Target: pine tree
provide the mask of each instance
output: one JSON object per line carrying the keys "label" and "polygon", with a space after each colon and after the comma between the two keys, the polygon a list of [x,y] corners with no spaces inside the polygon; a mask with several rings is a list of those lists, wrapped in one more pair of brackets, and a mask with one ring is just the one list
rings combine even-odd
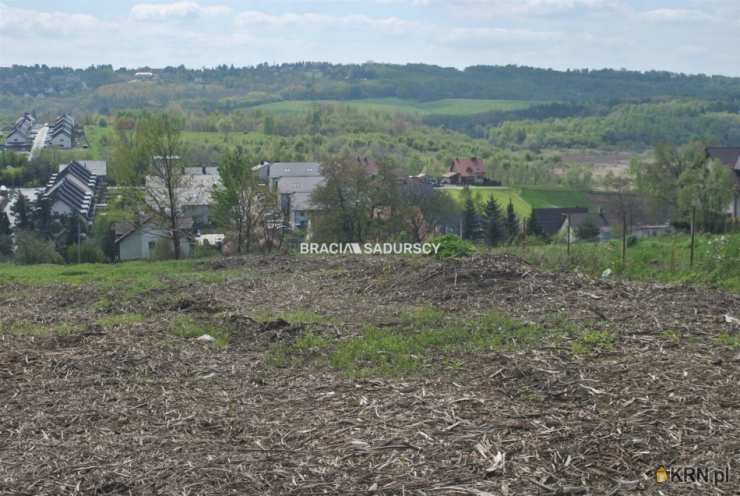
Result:
{"label": "pine tree", "polygon": [[501,226],[501,213],[498,205],[492,195],[486,204],[484,212],[484,223],[485,239],[488,246],[496,246],[501,242],[504,236]]}
{"label": "pine tree", "polygon": [[15,228],[32,230],[33,226],[31,215],[31,208],[27,198],[23,194],[19,194],[13,206],[11,207],[11,211],[15,219]]}
{"label": "pine tree", "polygon": [[0,236],[8,236],[12,234],[12,227],[9,218],[5,212],[0,211]]}
{"label": "pine tree", "polygon": [[527,222],[527,234],[530,236],[540,236],[544,235],[541,227],[537,221],[533,212]]}
{"label": "pine tree", "polygon": [[479,216],[476,207],[469,190],[466,188],[463,193],[465,200],[465,204],[463,214],[462,235],[463,239],[474,241],[479,240],[481,233]]}
{"label": "pine tree", "polygon": [[505,224],[507,236],[510,242],[514,240],[519,233],[519,225],[517,217],[514,210],[513,204],[510,199],[507,209]]}

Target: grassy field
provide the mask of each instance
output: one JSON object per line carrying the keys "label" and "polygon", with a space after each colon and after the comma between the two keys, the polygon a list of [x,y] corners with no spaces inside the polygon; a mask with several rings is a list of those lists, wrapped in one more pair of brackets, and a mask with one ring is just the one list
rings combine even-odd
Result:
{"label": "grassy field", "polygon": [[[483,205],[492,195],[497,202],[500,208],[505,209],[510,201],[513,205],[517,216],[522,217],[530,217],[532,210],[531,205],[522,198],[517,189],[502,187],[479,187],[470,187],[473,200]],[[453,196],[458,202],[462,202],[463,187],[448,187],[443,190]]]}
{"label": "grassy field", "polygon": [[697,237],[694,266],[690,266],[690,238],[687,234],[640,239],[627,249],[626,265],[622,264],[620,241],[593,243],[579,242],[572,246],[570,259],[567,255],[565,244],[554,244],[521,248],[502,248],[494,251],[516,254],[541,267],[551,270],[574,270],[599,277],[605,270],[610,269],[616,277],[636,280],[705,285],[740,293],[740,234],[708,235]]}
{"label": "grassy field", "polygon": [[591,202],[586,193],[582,192],[562,189],[542,188],[528,186],[526,187],[519,187],[519,196],[533,208],[572,207],[591,207]]}
{"label": "grassy field", "polygon": [[450,115],[467,116],[485,112],[518,110],[527,108],[538,103],[529,101],[507,100],[446,99],[427,102],[422,102],[393,98],[373,99],[338,101],[331,100],[319,101],[309,101],[305,100],[277,102],[259,105],[253,108],[269,111],[277,114],[281,114],[307,111],[316,105],[329,104],[349,105],[360,110],[370,110],[394,113],[398,112],[414,114],[422,116],[429,115]]}

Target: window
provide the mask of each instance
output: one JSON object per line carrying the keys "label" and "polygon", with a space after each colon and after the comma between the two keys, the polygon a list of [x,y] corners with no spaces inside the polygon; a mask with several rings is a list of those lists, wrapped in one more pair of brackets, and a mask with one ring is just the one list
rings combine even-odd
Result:
{"label": "window", "polygon": [[149,241],[148,244],[148,248],[150,252],[155,250],[156,245],[156,241]]}

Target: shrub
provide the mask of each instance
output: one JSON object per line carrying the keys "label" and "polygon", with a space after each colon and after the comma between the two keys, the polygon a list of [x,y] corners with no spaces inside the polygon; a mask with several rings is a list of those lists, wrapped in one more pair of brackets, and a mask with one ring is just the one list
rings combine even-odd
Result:
{"label": "shrub", "polygon": [[63,264],[63,258],[57,252],[53,243],[43,239],[31,232],[19,230],[16,234],[16,248],[15,259],[16,263],[24,265],[41,264]]}
{"label": "shrub", "polygon": [[477,250],[473,244],[458,237],[458,236],[452,234],[448,234],[433,239],[429,242],[440,245],[436,255],[439,258],[454,258],[467,257],[473,255]]}
{"label": "shrub", "polygon": [[174,259],[174,248],[172,240],[168,238],[162,238],[157,241],[153,251],[150,255],[152,259],[161,261]]}
{"label": "shrub", "polygon": [[[79,259],[80,263],[101,263],[105,261],[105,257],[101,249],[95,241],[91,240],[87,240],[81,243],[79,251]],[[78,263],[78,249],[76,244],[67,246],[65,254],[67,263]]]}

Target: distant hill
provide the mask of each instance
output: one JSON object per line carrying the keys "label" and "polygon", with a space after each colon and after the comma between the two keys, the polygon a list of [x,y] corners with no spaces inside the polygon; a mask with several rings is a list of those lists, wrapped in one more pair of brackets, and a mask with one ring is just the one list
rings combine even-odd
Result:
{"label": "distant hill", "polygon": [[0,68],[0,94],[20,96],[78,96],[87,95],[106,86],[137,81],[137,72],[153,73],[144,84],[177,85],[179,94],[198,95],[205,99],[218,99],[231,96],[248,96],[257,103],[282,100],[350,100],[372,98],[396,98],[423,101],[458,99],[522,100],[585,102],[611,102],[635,99],[640,100],[664,97],[687,97],[699,99],[740,99],[740,78],[720,76],[688,75],[659,71],[642,72],[610,69],[561,71],[519,66],[474,66],[461,70],[421,64],[398,65],[371,63],[346,65],[312,62],[275,65],[263,64],[251,67],[220,66],[208,69],[188,69],[183,66],[162,68],[114,69],[109,64],[80,69],[40,66],[16,66]]}

